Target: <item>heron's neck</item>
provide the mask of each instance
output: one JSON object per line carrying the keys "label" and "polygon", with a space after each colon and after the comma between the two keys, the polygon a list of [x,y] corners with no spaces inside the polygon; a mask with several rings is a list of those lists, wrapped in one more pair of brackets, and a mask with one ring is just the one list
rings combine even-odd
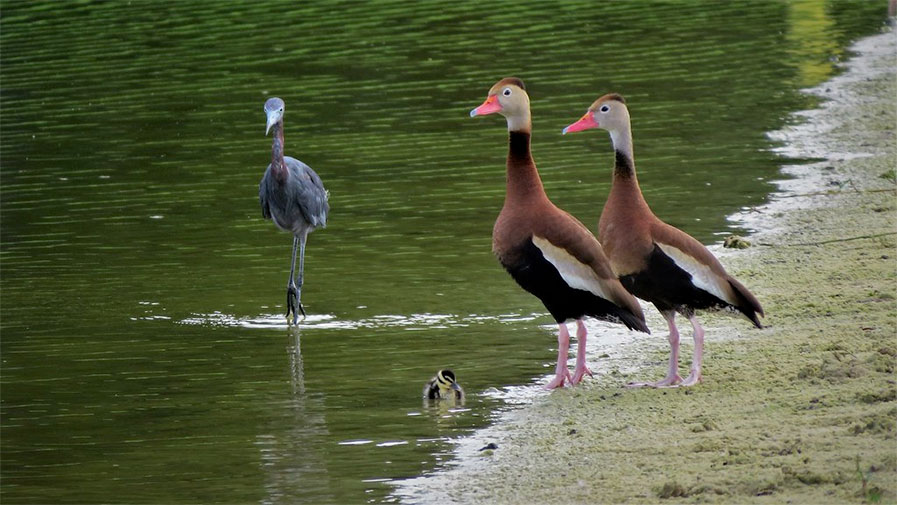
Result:
{"label": "heron's neck", "polygon": [[286,169],[284,161],[283,146],[284,142],[283,131],[283,124],[281,120],[272,126],[273,132],[272,157],[271,164],[274,175],[281,180],[285,180],[286,176]]}

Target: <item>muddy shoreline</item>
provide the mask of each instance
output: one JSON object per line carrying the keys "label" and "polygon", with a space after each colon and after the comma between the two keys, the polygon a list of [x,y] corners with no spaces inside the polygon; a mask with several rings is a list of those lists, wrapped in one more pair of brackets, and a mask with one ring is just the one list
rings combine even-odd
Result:
{"label": "muddy shoreline", "polygon": [[[818,109],[802,112],[799,124],[771,134],[784,156],[822,161],[783,166],[786,177],[767,205],[731,217],[753,230],[748,249],[713,248],[729,271],[751,288],[766,308],[765,330],[752,330],[748,322],[711,314],[701,317],[707,331],[704,383],[691,389],[629,390],[622,386],[629,381],[663,376],[667,351],[664,333],[640,337],[620,348],[616,338],[590,349],[590,365],[597,375],[579,387],[534,396],[530,403],[505,413],[497,423],[457,442],[454,466],[399,484],[395,494],[407,503],[868,503],[894,503],[897,498],[897,391],[894,372],[897,367],[897,157],[897,61],[897,31],[891,30],[857,42],[843,74],[809,91],[825,100]],[[681,369],[688,369],[690,338],[683,328]],[[652,329],[666,327],[654,309],[646,309]],[[480,452],[489,442],[499,448]]]}

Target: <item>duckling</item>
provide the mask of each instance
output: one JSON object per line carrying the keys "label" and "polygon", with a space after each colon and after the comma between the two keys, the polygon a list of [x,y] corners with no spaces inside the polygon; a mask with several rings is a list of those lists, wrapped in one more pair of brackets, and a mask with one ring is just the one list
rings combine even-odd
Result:
{"label": "duckling", "polygon": [[456,376],[452,370],[444,369],[438,371],[432,379],[428,381],[423,390],[423,397],[426,399],[449,399],[462,400],[465,395],[463,390],[460,385],[456,382]]}

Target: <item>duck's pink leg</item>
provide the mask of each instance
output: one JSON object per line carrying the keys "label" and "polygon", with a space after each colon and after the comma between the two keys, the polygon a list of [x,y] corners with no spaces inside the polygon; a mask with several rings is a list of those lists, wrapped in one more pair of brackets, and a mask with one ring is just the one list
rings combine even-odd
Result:
{"label": "duck's pink leg", "polygon": [[667,375],[664,379],[656,382],[643,382],[631,383],[626,386],[631,387],[642,387],[646,386],[659,388],[675,386],[683,380],[678,374],[679,342],[679,333],[675,323],[675,317],[676,313],[673,311],[664,311],[662,314],[668,323],[669,330],[670,356]]}
{"label": "duck's pink leg", "polygon": [[694,330],[694,349],[692,362],[689,376],[679,386],[692,386],[702,381],[701,371],[703,356],[704,331],[694,315],[689,318]]}
{"label": "duck's pink leg", "polygon": [[571,380],[570,374],[567,366],[567,362],[569,351],[569,335],[567,327],[565,323],[559,324],[558,343],[558,356],[556,368],[556,374],[554,379],[544,386],[548,390],[563,386],[566,380]]}
{"label": "duck's pink leg", "polygon": [[578,342],[576,363],[576,367],[573,375],[570,380],[571,384],[578,384],[586,374],[592,377],[592,373],[586,364],[586,348],[587,330],[581,319],[576,320],[577,326],[577,338]]}

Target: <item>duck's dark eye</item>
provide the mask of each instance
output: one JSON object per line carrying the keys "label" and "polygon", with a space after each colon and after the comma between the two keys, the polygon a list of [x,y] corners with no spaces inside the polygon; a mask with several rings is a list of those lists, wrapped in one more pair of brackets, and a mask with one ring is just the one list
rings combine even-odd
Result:
{"label": "duck's dark eye", "polygon": [[611,108],[607,105],[604,105],[599,108],[600,112],[605,113],[609,111],[610,109]]}
{"label": "duck's dark eye", "polygon": [[503,95],[506,96],[510,96],[512,92],[510,88],[506,88],[505,90],[504,88]]}

